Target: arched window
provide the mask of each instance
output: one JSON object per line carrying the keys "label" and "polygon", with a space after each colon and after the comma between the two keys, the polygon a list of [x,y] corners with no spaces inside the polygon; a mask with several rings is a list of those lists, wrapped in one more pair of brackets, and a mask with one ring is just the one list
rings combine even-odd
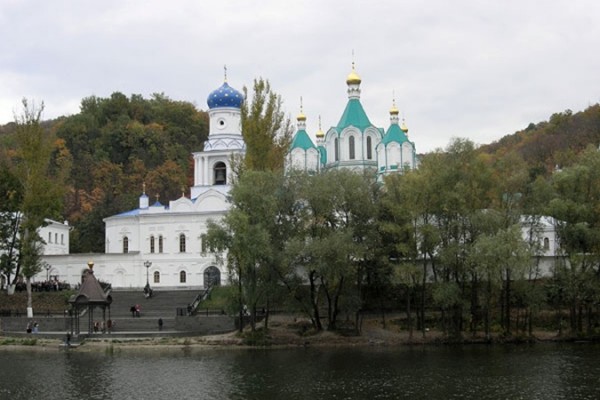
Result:
{"label": "arched window", "polygon": [[159,245],[159,253],[163,253],[163,236],[161,235],[160,234],[158,239]]}
{"label": "arched window", "polygon": [[180,276],[180,283],[186,283],[186,272],[184,271],[180,271],[179,278]]}
{"label": "arched window", "polygon": [[154,253],[155,251],[155,237],[152,235],[150,238],[150,253]]}
{"label": "arched window", "polygon": [[183,233],[179,235],[179,250],[181,253],[185,253],[186,251],[186,240],[185,233],[184,235]]}
{"label": "arched window", "polygon": [[129,241],[127,236],[126,236],[124,237],[123,238],[123,253],[128,253],[129,247]]}
{"label": "arched window", "polygon": [[214,166],[214,184],[217,185],[225,185],[227,182],[227,168],[224,162],[217,162]]}
{"label": "arched window", "polygon": [[153,276],[153,282],[156,283],[160,283],[160,272],[158,271],[154,271]]}
{"label": "arched window", "polygon": [[349,159],[353,160],[354,158],[355,160],[355,140],[354,136],[350,136],[349,139]]}
{"label": "arched window", "polygon": [[372,139],[369,135],[367,138],[367,159],[371,160],[372,158]]}
{"label": "arched window", "polygon": [[339,161],[339,153],[338,138],[335,138],[334,141],[334,159],[335,161]]}
{"label": "arched window", "polygon": [[549,238],[545,237],[543,241],[543,244],[544,250],[549,250],[550,248],[550,243]]}

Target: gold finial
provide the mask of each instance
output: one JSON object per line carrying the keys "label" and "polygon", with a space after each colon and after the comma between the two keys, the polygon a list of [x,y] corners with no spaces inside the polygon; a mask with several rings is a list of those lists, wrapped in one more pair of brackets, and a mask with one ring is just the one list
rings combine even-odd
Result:
{"label": "gold finial", "polygon": [[360,84],[361,80],[360,76],[356,73],[355,69],[354,54],[354,50],[352,50],[352,70],[350,74],[348,76],[346,81],[348,85],[353,84]]}
{"label": "gold finial", "polygon": [[181,197],[185,197],[185,188],[183,187],[181,187]]}
{"label": "gold finial", "polygon": [[224,65],[224,82],[227,82],[227,67],[228,66]]}
{"label": "gold finial", "polygon": [[324,134],[321,128],[321,115],[319,115],[318,118],[318,124],[319,128],[317,134],[316,132],[316,137],[319,138],[325,137],[324,136]]}
{"label": "gold finial", "polygon": [[402,120],[401,129],[405,134],[408,134],[408,128],[405,122],[405,121],[404,117]]}
{"label": "gold finial", "polygon": [[303,112],[303,99],[301,95],[300,100],[300,113],[297,117],[297,120],[300,121],[305,121],[306,119],[306,117]]}
{"label": "gold finial", "polygon": [[399,113],[399,111],[396,105],[395,100],[395,91],[393,91],[392,106],[390,110],[390,114],[394,115],[398,115]]}
{"label": "gold finial", "polygon": [[143,194],[145,194],[146,189],[146,185],[144,180],[143,182]]}
{"label": "gold finial", "polygon": [[159,202],[160,194],[157,193],[155,196],[156,200],[156,202]]}
{"label": "gold finial", "polygon": [[94,262],[90,260],[87,264],[90,270],[93,270],[94,264]]}

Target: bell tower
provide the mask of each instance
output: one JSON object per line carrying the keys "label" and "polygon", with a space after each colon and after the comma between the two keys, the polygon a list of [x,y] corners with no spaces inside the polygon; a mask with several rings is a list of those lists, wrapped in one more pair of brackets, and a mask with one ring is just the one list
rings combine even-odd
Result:
{"label": "bell tower", "polygon": [[209,94],[207,100],[209,119],[209,136],[205,142],[203,151],[194,153],[194,185],[191,189],[191,198],[194,199],[211,188],[224,192],[228,191],[232,177],[231,170],[231,159],[237,157],[242,157],[245,152],[245,146],[241,129],[241,107],[244,99],[242,94],[227,83],[227,70],[225,66],[224,82],[221,86]]}

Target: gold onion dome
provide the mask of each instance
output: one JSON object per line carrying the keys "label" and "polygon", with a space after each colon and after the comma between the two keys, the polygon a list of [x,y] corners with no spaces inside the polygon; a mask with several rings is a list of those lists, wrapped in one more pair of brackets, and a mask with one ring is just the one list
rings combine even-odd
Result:
{"label": "gold onion dome", "polygon": [[319,115],[318,119],[318,123],[319,127],[317,133],[316,132],[316,137],[320,139],[324,137],[325,135],[321,128],[321,116]]}
{"label": "gold onion dome", "polygon": [[354,63],[353,62],[352,69],[352,70],[348,76],[346,81],[348,85],[353,84],[359,84],[361,83],[361,79],[359,75],[356,72],[354,67]]}
{"label": "gold onion dome", "polygon": [[397,115],[399,114],[399,110],[396,106],[395,101],[394,99],[393,102],[392,106],[389,111],[391,115]]}
{"label": "gold onion dome", "polygon": [[401,126],[401,130],[406,133],[407,133],[409,129],[408,128],[404,120],[403,119]]}

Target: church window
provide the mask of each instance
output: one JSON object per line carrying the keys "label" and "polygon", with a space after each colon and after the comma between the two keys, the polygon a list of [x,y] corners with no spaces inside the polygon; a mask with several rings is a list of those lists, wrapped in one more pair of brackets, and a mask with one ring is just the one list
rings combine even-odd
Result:
{"label": "church window", "polygon": [[367,138],[367,159],[371,160],[372,158],[372,139],[369,135]]}
{"label": "church window", "polygon": [[179,235],[179,250],[181,253],[185,253],[186,251],[186,240],[185,233],[184,235],[183,233]]}
{"label": "church window", "polygon": [[180,279],[179,278],[180,282],[181,283],[186,283],[186,277],[187,279],[186,272],[184,271],[180,271],[180,275],[179,273]]}
{"label": "church window", "polygon": [[155,251],[155,237],[152,235],[150,238],[150,253],[154,253]]}
{"label": "church window", "polygon": [[354,136],[350,136],[349,139],[349,159],[355,159],[355,140]]}
{"label": "church window", "polygon": [[61,244],[64,245],[64,234],[61,234]]}
{"label": "church window", "polygon": [[153,282],[156,283],[160,283],[160,273],[159,271],[155,271],[153,274]]}
{"label": "church window", "polygon": [[549,238],[545,237],[543,241],[543,244],[544,250],[548,250],[550,249],[550,245]]}
{"label": "church window", "polygon": [[58,243],[58,233],[55,233],[55,237],[53,238],[55,238],[54,242],[57,243]]}
{"label": "church window", "polygon": [[339,161],[339,153],[338,138],[335,138],[334,141],[334,153],[335,161]]}
{"label": "church window", "polygon": [[163,253],[163,236],[161,235],[159,235],[158,242],[159,249],[159,253]]}
{"label": "church window", "polygon": [[51,243],[52,243],[52,234],[50,231],[48,234],[48,242]]}
{"label": "church window", "polygon": [[123,239],[123,253],[128,253],[129,249],[129,240],[127,236],[124,236]]}
{"label": "church window", "polygon": [[217,162],[214,166],[214,184],[217,185],[224,185],[228,182],[226,177],[227,173],[227,168],[224,162]]}

